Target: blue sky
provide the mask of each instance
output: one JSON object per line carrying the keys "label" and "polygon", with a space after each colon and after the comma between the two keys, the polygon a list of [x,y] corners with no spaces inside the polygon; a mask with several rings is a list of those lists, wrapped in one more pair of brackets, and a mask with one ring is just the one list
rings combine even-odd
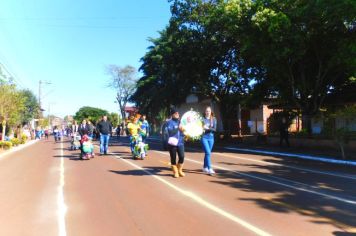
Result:
{"label": "blue sky", "polygon": [[110,64],[115,64],[120,66],[131,65],[137,68],[140,66],[140,59],[145,53],[150,45],[147,39],[151,37],[158,37],[158,31],[163,29],[168,23],[170,16],[169,4],[167,0],[104,0],[98,1],[74,0],[2,0],[0,10],[0,61],[12,74],[20,88],[30,88],[37,96],[39,80],[50,81],[51,85],[42,85],[42,100],[43,108],[47,110],[50,106],[50,113],[62,117],[68,114],[74,114],[81,106],[91,106],[105,109],[111,112],[118,112],[118,105],[114,103],[115,99],[115,91],[106,87],[109,77],[105,71],[105,67]]}

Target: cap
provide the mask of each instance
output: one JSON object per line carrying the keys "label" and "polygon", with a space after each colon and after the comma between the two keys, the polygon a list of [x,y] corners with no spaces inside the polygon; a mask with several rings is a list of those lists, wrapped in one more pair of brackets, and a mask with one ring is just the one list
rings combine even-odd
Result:
{"label": "cap", "polygon": [[171,110],[170,114],[173,115],[174,113],[178,112],[178,109],[176,108],[171,108]]}

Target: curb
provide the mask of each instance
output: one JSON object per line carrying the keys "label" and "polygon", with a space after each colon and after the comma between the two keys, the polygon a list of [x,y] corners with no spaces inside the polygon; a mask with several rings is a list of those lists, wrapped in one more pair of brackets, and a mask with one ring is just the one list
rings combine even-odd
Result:
{"label": "curb", "polygon": [[356,166],[356,162],[354,161],[346,161],[328,158],[327,157],[310,155],[281,152],[266,151],[253,149],[242,148],[228,147],[223,148],[225,149],[239,151],[247,152],[251,153],[264,154],[280,156],[291,157],[309,160],[329,163],[343,165],[352,166]]}
{"label": "curb", "polygon": [[4,157],[10,154],[18,151],[28,147],[29,146],[30,146],[38,142],[40,140],[31,140],[24,144],[19,146],[14,147],[9,150],[4,152],[5,153],[0,154],[0,160]]}
{"label": "curb", "polygon": [[[230,150],[239,151],[251,153],[262,154],[272,155],[286,157],[290,157],[308,160],[334,164],[350,166],[356,166],[356,161],[347,161],[329,158],[329,157],[304,154],[300,154],[283,152],[266,151],[262,150],[245,148],[227,147],[221,147],[228,150]],[[154,140],[160,141],[162,139],[155,137],[149,137]]]}

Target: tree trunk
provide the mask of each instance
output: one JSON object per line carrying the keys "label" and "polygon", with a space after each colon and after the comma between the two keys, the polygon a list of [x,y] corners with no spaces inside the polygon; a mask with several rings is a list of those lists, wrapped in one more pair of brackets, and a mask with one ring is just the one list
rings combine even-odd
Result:
{"label": "tree trunk", "polygon": [[242,135],[242,128],[241,113],[241,106],[239,103],[237,109],[238,125],[238,137],[241,137]]}
{"label": "tree trunk", "polygon": [[223,101],[219,103],[220,107],[221,117],[223,126],[224,134],[224,139],[228,139],[231,138],[231,132],[228,117],[228,108],[226,104],[227,103]]}
{"label": "tree trunk", "polygon": [[6,126],[6,122],[5,119],[2,123],[2,136],[1,140],[4,141],[5,141]]}

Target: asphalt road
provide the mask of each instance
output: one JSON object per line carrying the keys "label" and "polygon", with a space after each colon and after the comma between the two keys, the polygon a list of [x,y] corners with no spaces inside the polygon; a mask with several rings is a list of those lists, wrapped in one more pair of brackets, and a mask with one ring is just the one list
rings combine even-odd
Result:
{"label": "asphalt road", "polygon": [[119,141],[113,138],[109,156],[97,156],[91,160],[80,160],[78,151],[69,151],[69,142],[56,143],[52,140],[42,140],[31,146],[0,158],[0,235],[137,235],[306,235],[334,235],[341,236],[356,235],[356,171],[351,167],[344,167],[279,157],[235,153],[222,149],[215,150],[212,157],[214,167],[217,174],[213,177],[202,173],[203,154],[200,148],[186,148],[186,156],[185,165],[186,177],[176,179],[172,177],[168,153],[161,150],[159,141],[149,140],[151,149],[146,160],[134,160],[130,157],[127,138],[123,138]]}

